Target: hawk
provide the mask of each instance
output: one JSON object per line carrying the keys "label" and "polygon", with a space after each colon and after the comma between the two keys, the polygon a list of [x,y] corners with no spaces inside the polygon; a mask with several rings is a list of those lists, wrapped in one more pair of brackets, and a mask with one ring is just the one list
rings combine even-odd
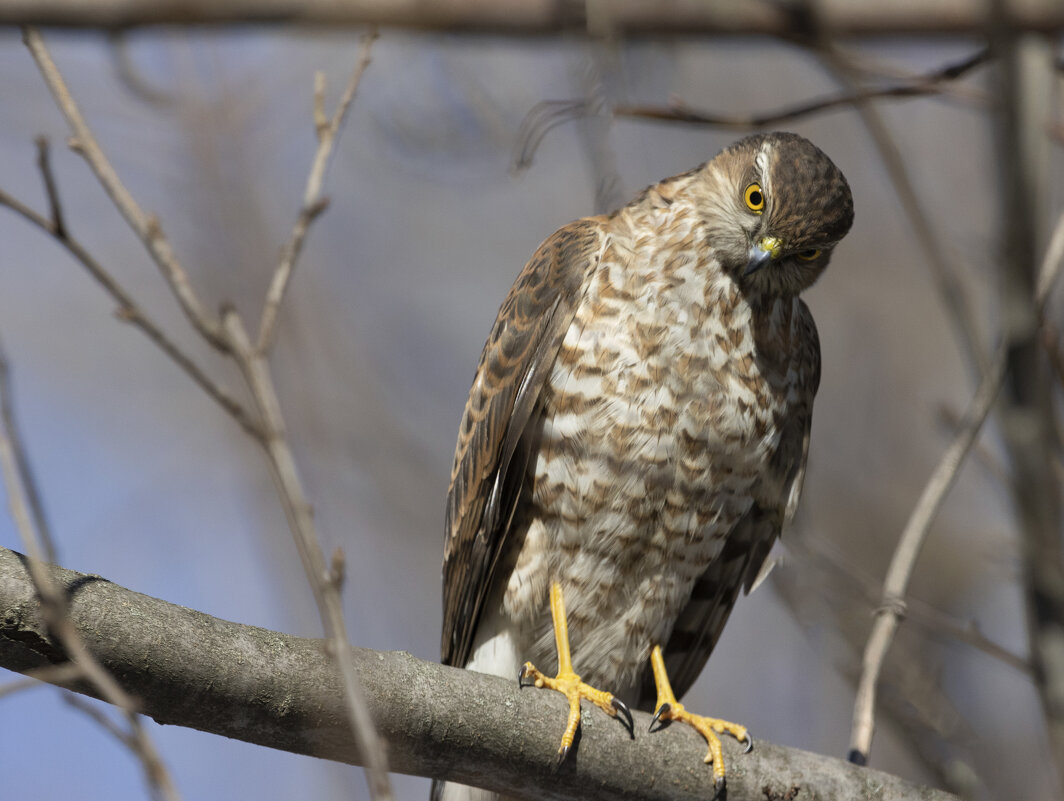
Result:
{"label": "hawk", "polygon": [[[630,721],[625,703],[658,711],[657,719],[685,720],[705,735],[718,789],[725,784],[718,732],[751,742],[743,726],[687,713],[677,701],[695,681],[716,643],[741,588],[749,590],[799,498],[808,452],[812,406],[820,375],[819,343],[813,317],[798,295],[817,280],[854,219],[851,193],[844,175],[823,152],[799,135],[778,132],[744,137],[698,168],[651,186],[618,212],[568,223],[541,244],[509,291],[482,353],[461,424],[448,494],[443,585],[442,662],[565,691],[571,712],[559,755],[564,760],[579,722],[581,696]],[[493,796],[459,784],[436,784],[433,796],[451,799]],[[531,662],[559,672],[554,678]]]}

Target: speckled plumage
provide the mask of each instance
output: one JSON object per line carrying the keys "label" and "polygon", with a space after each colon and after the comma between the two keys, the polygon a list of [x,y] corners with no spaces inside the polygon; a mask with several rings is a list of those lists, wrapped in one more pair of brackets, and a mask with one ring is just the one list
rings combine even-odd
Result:
{"label": "speckled plumage", "polygon": [[[574,668],[587,681],[645,709],[654,699],[647,661],[652,645],[661,642],[677,696],[688,690],[711,652],[741,586],[749,587],[800,495],[820,364],[816,325],[798,293],[815,281],[852,221],[852,201],[844,177],[821,151],[794,134],[767,134],[741,140],[701,167],[652,186],[615,214],[572,222],[551,236],[534,255],[505,299],[480,361],[461,425],[448,499],[442,661],[511,677],[526,658],[547,669],[556,663],[547,597],[551,581],[561,582],[567,604]],[[751,250],[767,235],[783,243],[769,264],[751,272]],[[744,190],[757,181],[766,201],[760,214],[744,204]]]}

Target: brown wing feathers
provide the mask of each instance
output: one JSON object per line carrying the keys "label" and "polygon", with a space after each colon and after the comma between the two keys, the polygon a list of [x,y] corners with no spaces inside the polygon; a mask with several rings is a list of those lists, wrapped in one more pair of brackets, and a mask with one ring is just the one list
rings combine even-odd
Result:
{"label": "brown wing feathers", "polygon": [[463,416],[448,495],[447,530],[444,565],[444,619],[441,652],[442,662],[463,667],[468,660],[476,625],[505,541],[528,455],[515,459],[522,435],[532,419],[543,386],[574,313],[586,273],[594,267],[602,236],[602,218],[587,218],[561,228],[540,246],[519,276],[503,304],[483,352]]}

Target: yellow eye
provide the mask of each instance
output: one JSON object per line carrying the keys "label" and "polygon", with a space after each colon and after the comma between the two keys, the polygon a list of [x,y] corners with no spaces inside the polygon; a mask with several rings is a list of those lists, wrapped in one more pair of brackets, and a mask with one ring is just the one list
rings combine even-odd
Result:
{"label": "yellow eye", "polygon": [[804,251],[797,254],[798,259],[804,261],[810,261],[814,260],[820,256],[822,251],[819,249],[812,249]]}
{"label": "yellow eye", "polygon": [[745,190],[744,195],[744,199],[749,209],[756,213],[761,214],[765,205],[765,201],[761,186],[756,182],[750,184]]}

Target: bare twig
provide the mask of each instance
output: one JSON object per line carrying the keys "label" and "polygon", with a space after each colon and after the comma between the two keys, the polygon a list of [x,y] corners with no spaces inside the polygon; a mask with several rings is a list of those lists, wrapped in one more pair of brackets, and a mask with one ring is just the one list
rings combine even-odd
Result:
{"label": "bare twig", "polygon": [[891,98],[913,98],[942,94],[944,84],[960,78],[990,60],[987,49],[982,49],[958,62],[952,62],[929,72],[882,87],[869,87],[857,86],[839,93],[774,110],[750,115],[725,115],[691,109],[681,102],[675,102],[667,107],[633,105],[617,107],[613,112],[617,115],[735,129],[762,128],[792,121],[842,107],[858,105],[872,100]]}
{"label": "bare twig", "polygon": [[157,106],[170,106],[176,102],[176,97],[170,92],[152,85],[139,71],[130,51],[128,35],[126,30],[113,30],[109,35],[110,53],[116,76],[131,93],[144,102]]}
{"label": "bare twig", "polygon": [[952,485],[992,406],[1003,381],[1007,351],[1003,347],[998,352],[983,379],[967,411],[962,425],[956,436],[944,453],[912,512],[893,555],[884,583],[881,603],[863,656],[863,667],[856,698],[849,760],[862,764],[866,764],[874,729],[876,685],[886,655],[905,610],[905,595],[917,558],[940,506]]}
{"label": "bare twig", "polygon": [[16,464],[17,471],[22,480],[27,505],[33,528],[38,533],[43,558],[52,563],[58,559],[55,542],[48,524],[35,475],[29,462],[28,453],[21,439],[20,429],[16,423],[8,361],[4,349],[0,345],[0,425],[7,434]]}
{"label": "bare twig", "polygon": [[234,309],[225,309],[222,314],[223,330],[229,342],[229,349],[243,374],[263,422],[265,436],[261,439],[308,580],[312,588],[328,643],[341,677],[344,697],[358,750],[364,765],[371,794],[376,801],[390,801],[392,794],[384,748],[369,713],[359,680],[354,671],[341,601],[339,581],[332,580],[333,572],[326,563],[313,520],[313,513],[302,484],[295,461],[285,435],[286,429],[265,353],[257,351],[252,345],[243,324]]}
{"label": "bare twig", "polygon": [[907,616],[927,629],[969,646],[995,659],[1005,665],[1029,677],[1033,674],[1029,660],[1002,646],[985,635],[974,620],[961,621],[928,604],[911,599],[906,602],[906,612]]}
{"label": "bare twig", "polygon": [[[943,691],[936,651],[927,637],[912,637],[920,622],[918,601],[906,605],[914,624],[909,637],[896,640],[884,668],[877,695],[877,719],[881,727],[886,722],[896,727],[914,759],[922,764],[937,785],[970,799],[983,797],[974,789],[984,781],[979,776],[992,766],[976,756],[977,734]],[[869,613],[879,605],[882,577],[875,577],[843,556],[829,541],[802,531],[800,526],[786,548],[791,569],[773,571],[773,584],[800,626],[819,640],[826,624],[830,625],[835,635],[827,653],[840,675],[856,688],[861,672],[861,654],[867,638]]]}
{"label": "bare twig", "polygon": [[1044,318],[1044,310],[1050,294],[1059,276],[1064,260],[1064,212],[1059,216],[1052,233],[1047,249],[1040,266],[1036,288],[1035,303],[1039,316]]}
{"label": "bare twig", "polygon": [[[905,618],[916,624],[967,645],[1025,674],[1031,674],[1031,666],[1027,660],[987,637],[974,620],[962,621],[917,598],[906,598],[905,603]],[[807,535],[797,545],[792,541],[789,551],[801,547],[803,557],[816,560],[821,570],[830,570],[833,580],[851,588],[854,596],[861,598],[873,609],[882,604],[882,589],[879,581],[856,564],[848,560],[829,543],[821,538]]]}
{"label": "bare twig", "polygon": [[272,345],[280,306],[307,233],[314,219],[326,208],[328,200],[321,195],[326,167],[342,123],[353,100],[363,74],[369,64],[372,44],[377,37],[376,28],[372,28],[364,36],[353,72],[333,116],[327,119],[324,108],[325,77],[321,72],[315,73],[314,116],[318,145],[306,183],[302,206],[266,295],[256,346],[258,352],[267,352]]}
{"label": "bare twig", "polygon": [[[0,206],[7,206],[43,231],[51,235],[75,257],[114,300],[118,307],[116,315],[120,320],[133,324],[152,341],[198,385],[247,431],[255,437],[261,436],[260,428],[238,401],[217,384],[146,315],[132,297],[66,228],[59,229],[53,220],[47,219],[0,188]],[[61,215],[61,204],[53,181],[53,188],[48,190],[53,204],[53,215],[57,212]]]}
{"label": "bare twig", "polygon": [[601,38],[589,45],[579,57],[579,62],[573,66],[574,76],[573,82],[581,90],[588,113],[578,121],[577,130],[589,168],[589,173],[593,183],[596,213],[609,213],[623,205],[628,200],[623,179],[618,169],[616,153],[612,141],[613,116],[611,110],[614,92],[610,85],[610,76],[619,73],[617,42],[606,31]]}
{"label": "bare twig", "polygon": [[[10,511],[28,555],[25,565],[39,599],[42,618],[62,648],[69,662],[77,667],[79,674],[107,701],[122,710],[130,727],[130,739],[143,767],[150,787],[169,801],[178,801],[179,796],[166,769],[138,719],[135,700],[128,695],[92,654],[69,617],[66,597],[49,573],[42,558],[41,534],[36,528],[26,490],[27,481],[19,466],[26,463],[24,455],[20,457],[15,450],[16,440],[8,428],[11,418],[4,414],[0,419],[0,469],[7,492]],[[9,395],[6,365],[0,372],[0,396]],[[11,402],[5,396],[2,406],[9,407]]]}
{"label": "bare twig", "polygon": [[37,163],[44,183],[49,206],[51,220],[56,237],[61,239],[66,236],[66,228],[59,198],[57,186],[51,166],[48,140],[42,136],[38,136],[35,140],[38,153]]}
{"label": "bare twig", "polygon": [[1040,324],[1040,341],[1047,354],[1059,382],[1064,385],[1064,355],[1061,351],[1057,327],[1046,319],[1045,312],[1049,296],[1058,277],[1064,260],[1064,213],[1059,217],[1053,232],[1040,268],[1036,288],[1036,309]]}
{"label": "bare twig", "polygon": [[152,215],[145,213],[123,184],[101,149],[72,97],[39,32],[34,28],[27,26],[23,28],[23,40],[33,57],[60,110],[66,119],[73,135],[69,145],[84,158],[117,208],[146,247],[173,291],[182,309],[193,325],[210,344],[224,350],[225,345],[218,320],[208,313],[193,289],[187,273],[178,260],[157,219]]}
{"label": "bare twig", "polygon": [[[147,217],[118,179],[77,108],[37,31],[26,27],[24,38],[75,135],[78,150],[82,153],[121,213],[148,247],[193,326],[210,343],[233,358],[243,374],[262,419],[262,426],[244,426],[265,448],[272,471],[342,679],[345,700],[359,752],[366,766],[371,795],[380,801],[390,801],[392,796],[383,746],[370,719],[351,661],[340,597],[340,582],[332,579],[322,554],[311,512],[285,433],[283,418],[266,359],[278,309],[309,224],[325,206],[320,198],[325,169],[339,129],[369,60],[370,48],[375,31],[365,37],[357,65],[333,118],[327,119],[324,112],[324,77],[317,75],[314,106],[319,145],[308,179],[301,214],[268,294],[261,332],[262,349],[253,348],[237,312],[228,307],[219,321],[207,316],[154,218]],[[86,255],[76,253],[118,301],[123,316],[143,324],[146,319],[114,280]],[[13,199],[7,204],[58,238],[58,228]],[[63,232],[64,245],[73,250],[71,239]]]}
{"label": "bare twig", "polygon": [[98,725],[113,736],[123,745],[132,750],[136,749],[135,738],[113,721],[110,717],[94,704],[72,693],[62,693],[64,702],[91,718]]}
{"label": "bare twig", "polygon": [[[986,476],[999,486],[1003,488],[1008,485],[1009,479],[1008,470],[1000,458],[985,443],[977,442],[973,447],[973,461],[977,463],[984,469]],[[945,436],[952,436],[962,423],[962,411],[942,403],[937,410],[935,415],[936,421]]]}
{"label": "bare twig", "polygon": [[[857,87],[826,97],[773,110],[747,115],[728,115],[693,109],[676,99],[666,107],[620,104],[611,109],[613,116],[741,130],[768,127],[814,115],[837,108],[855,105],[876,99],[918,97],[939,94],[948,82],[958,79],[990,59],[985,48],[958,62],[952,62],[929,72],[883,87]],[[548,100],[537,104],[526,116],[518,133],[513,165],[515,170],[525,169],[530,165],[543,138],[554,127],[580,117],[598,112],[594,105],[584,100]]]}
{"label": "bare twig", "polygon": [[26,672],[23,678],[14,680],[0,686],[0,697],[29,689],[48,686],[48,684],[58,684],[62,685],[72,683],[81,678],[83,674],[80,666],[71,662],[65,662],[58,664],[45,666]]}

